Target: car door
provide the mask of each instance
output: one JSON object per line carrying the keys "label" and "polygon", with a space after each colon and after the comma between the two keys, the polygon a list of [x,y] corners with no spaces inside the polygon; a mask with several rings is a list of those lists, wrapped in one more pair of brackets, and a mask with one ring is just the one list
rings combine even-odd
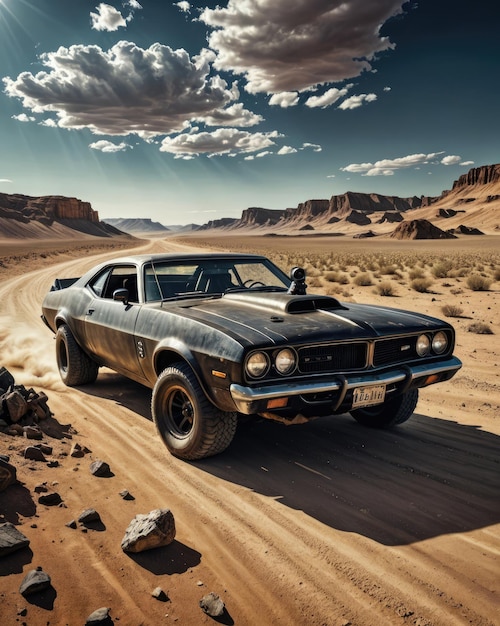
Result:
{"label": "car door", "polygon": [[[134,336],[134,331],[139,311],[141,306],[138,302],[137,289],[137,270],[135,266],[129,265],[108,266],[89,282],[88,287],[94,296],[88,306],[85,316],[85,326],[86,344],[90,352],[102,363],[118,372],[135,377],[142,377],[142,372],[139,361]],[[129,292],[129,301],[125,303],[120,300],[114,300],[113,295],[116,289],[128,288]]]}

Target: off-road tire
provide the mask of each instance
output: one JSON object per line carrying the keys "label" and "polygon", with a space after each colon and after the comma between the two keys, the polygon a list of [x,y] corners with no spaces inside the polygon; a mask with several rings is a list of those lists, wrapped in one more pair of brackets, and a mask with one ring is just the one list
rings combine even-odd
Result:
{"label": "off-road tire", "polygon": [[99,367],[80,347],[74,338],[72,333],[68,326],[64,324],[58,328],[56,335],[56,356],[58,368],[62,381],[68,386],[78,386],[93,383],[97,377]]}
{"label": "off-road tire", "polygon": [[404,394],[395,397],[385,401],[383,404],[370,407],[355,409],[350,412],[354,419],[361,424],[372,428],[385,429],[389,429],[406,421],[411,417],[416,407],[418,400],[418,389],[413,389]]}
{"label": "off-road tire", "polygon": [[152,416],[161,438],[172,455],[185,460],[195,460],[221,453],[229,446],[235,434],[237,423],[237,413],[220,411],[207,398],[191,368],[185,363],[178,363],[173,366],[167,367],[159,376],[153,390],[151,405]]}

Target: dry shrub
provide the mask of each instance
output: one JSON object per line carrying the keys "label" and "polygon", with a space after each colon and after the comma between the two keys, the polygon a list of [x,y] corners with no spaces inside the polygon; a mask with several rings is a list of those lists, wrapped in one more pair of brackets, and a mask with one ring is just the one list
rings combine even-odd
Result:
{"label": "dry shrub", "polygon": [[449,276],[449,272],[453,269],[453,265],[452,261],[448,260],[443,260],[438,263],[434,265],[431,269],[432,274],[437,278],[445,278]]}
{"label": "dry shrub", "polygon": [[500,268],[496,268],[493,273],[493,277],[494,281],[500,281]]}
{"label": "dry shrub", "polygon": [[494,333],[490,326],[487,324],[483,322],[473,322],[467,327],[468,332],[471,332],[477,334],[486,334],[490,335]]}
{"label": "dry shrub", "polygon": [[461,317],[463,313],[463,308],[458,305],[448,304],[441,306],[441,310],[443,314],[447,317]]}
{"label": "dry shrub", "polygon": [[354,279],[354,284],[358,286],[371,286],[373,283],[372,279],[369,273],[364,273],[357,275]]}
{"label": "dry shrub", "polygon": [[341,284],[348,284],[350,281],[349,277],[347,274],[337,271],[330,271],[326,272],[324,276],[327,281],[331,282],[335,282]]}
{"label": "dry shrub", "polygon": [[467,279],[466,283],[469,288],[474,291],[488,291],[493,281],[491,279],[481,276],[478,274],[471,274]]}
{"label": "dry shrub", "polygon": [[396,291],[394,286],[393,283],[387,282],[389,281],[385,281],[376,286],[376,291],[379,295],[384,296],[391,297],[396,295]]}
{"label": "dry shrub", "polygon": [[382,275],[393,275],[397,273],[397,267],[393,264],[389,265],[382,265],[379,270]]}
{"label": "dry shrub", "polygon": [[425,277],[425,271],[422,269],[417,267],[412,269],[409,272],[409,276],[410,280],[420,279]]}
{"label": "dry shrub", "polygon": [[420,293],[428,293],[430,288],[433,283],[432,279],[428,278],[415,278],[411,283],[411,288],[416,291]]}
{"label": "dry shrub", "polygon": [[316,277],[312,277],[307,279],[307,285],[310,287],[314,288],[318,288],[322,287],[322,283],[320,279]]}

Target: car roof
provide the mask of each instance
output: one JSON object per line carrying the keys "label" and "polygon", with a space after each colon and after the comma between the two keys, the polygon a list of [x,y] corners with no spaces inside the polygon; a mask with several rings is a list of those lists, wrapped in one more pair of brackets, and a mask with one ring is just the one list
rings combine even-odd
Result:
{"label": "car roof", "polygon": [[107,260],[104,265],[128,263],[139,264],[144,264],[150,262],[185,260],[207,260],[212,259],[216,260],[221,259],[237,260],[250,259],[267,259],[262,255],[235,253],[228,253],[222,252],[220,253],[186,253],[178,254],[174,253],[168,254],[143,254],[120,257]]}

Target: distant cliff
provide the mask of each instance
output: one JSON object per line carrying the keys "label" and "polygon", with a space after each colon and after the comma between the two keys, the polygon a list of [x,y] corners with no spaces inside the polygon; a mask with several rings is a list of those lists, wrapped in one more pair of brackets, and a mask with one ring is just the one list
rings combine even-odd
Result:
{"label": "distant cliff", "polygon": [[152,220],[151,218],[107,218],[103,220],[106,224],[111,225],[121,231],[132,234],[142,233],[161,234],[170,232],[168,228],[160,223]]}
{"label": "distant cliff", "polygon": [[459,177],[459,179],[454,182],[452,190],[456,190],[464,187],[478,185],[483,185],[491,183],[500,183],[500,164],[495,164],[471,169],[465,174]]}

